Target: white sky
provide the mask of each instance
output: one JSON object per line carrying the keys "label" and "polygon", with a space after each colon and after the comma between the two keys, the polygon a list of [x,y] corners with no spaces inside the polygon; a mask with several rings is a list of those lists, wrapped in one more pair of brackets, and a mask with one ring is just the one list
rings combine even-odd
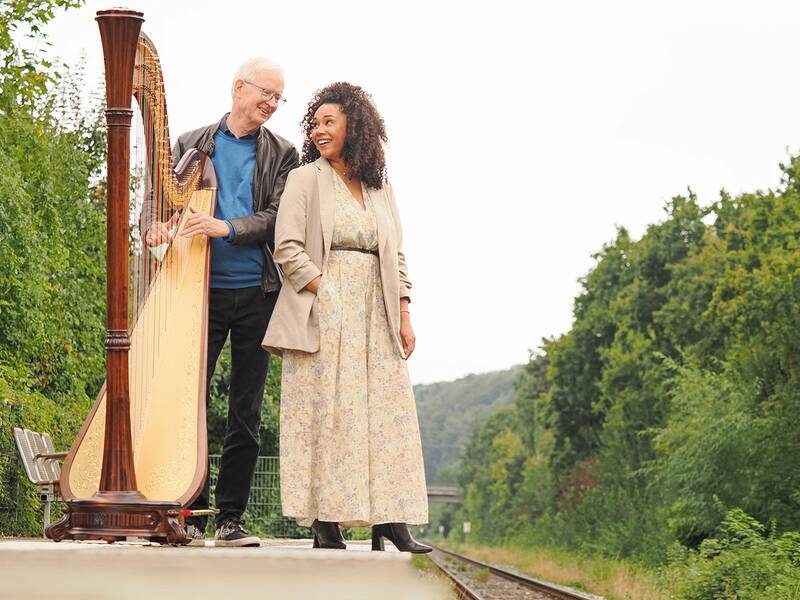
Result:
{"label": "white sky", "polygon": [[[239,63],[255,54],[270,57],[285,66],[287,103],[268,123],[269,128],[301,145],[299,121],[314,90],[336,80],[350,80],[371,92],[386,121],[390,138],[389,169],[404,223],[405,247],[413,283],[412,317],[419,344],[409,364],[414,383],[448,379],[523,363],[542,338],[568,331],[579,278],[593,266],[591,255],[614,236],[618,224],[640,237],[648,223],[662,220],[665,200],[692,187],[704,205],[715,200],[721,187],[733,193],[778,186],[779,164],[800,146],[800,4],[793,2],[674,1],[668,2],[471,2],[287,1],[282,2],[130,0],[128,6],[145,12],[144,29],[158,48],[164,72],[172,136],[216,120],[230,107],[230,79]],[[85,7],[59,16],[47,30],[52,54],[74,64],[85,49],[90,84],[101,79],[102,54],[93,12],[114,4],[90,0]]]}

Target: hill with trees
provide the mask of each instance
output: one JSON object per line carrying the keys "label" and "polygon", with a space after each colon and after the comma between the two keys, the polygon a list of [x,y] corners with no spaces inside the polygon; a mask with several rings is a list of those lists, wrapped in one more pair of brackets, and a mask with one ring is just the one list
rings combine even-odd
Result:
{"label": "hill with trees", "polygon": [[514,392],[513,385],[521,367],[515,367],[506,370],[479,374],[472,374],[456,380],[414,386],[426,471],[426,478],[429,484],[455,484],[457,475],[455,469],[461,452],[466,445],[474,431],[483,425],[490,415],[514,402]]}

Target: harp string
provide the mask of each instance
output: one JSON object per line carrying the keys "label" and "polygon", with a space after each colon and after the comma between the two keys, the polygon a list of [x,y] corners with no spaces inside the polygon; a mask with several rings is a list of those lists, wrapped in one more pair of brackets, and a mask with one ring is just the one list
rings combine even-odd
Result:
{"label": "harp string", "polygon": [[[131,150],[132,180],[134,188],[132,192],[130,255],[132,264],[129,296],[130,336],[135,342],[131,348],[131,409],[134,452],[138,452],[148,407],[152,399],[151,376],[162,359],[162,344],[168,328],[167,316],[174,307],[174,290],[182,283],[187,266],[179,259],[192,241],[178,236],[174,230],[171,243],[152,248],[145,243],[148,228],[157,222],[166,223],[170,231],[175,229],[170,223],[171,218],[186,206],[197,187],[201,174],[198,161],[180,178],[176,176],[173,167],[162,72],[156,51],[148,38],[142,34],[137,45],[133,92],[138,107],[136,135]],[[150,318],[142,319],[146,304]]]}

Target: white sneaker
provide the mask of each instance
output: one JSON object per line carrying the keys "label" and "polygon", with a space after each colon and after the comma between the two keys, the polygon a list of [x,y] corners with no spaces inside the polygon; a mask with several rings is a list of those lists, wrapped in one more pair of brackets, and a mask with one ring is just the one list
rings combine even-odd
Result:
{"label": "white sneaker", "polygon": [[258,537],[250,535],[242,526],[240,521],[235,519],[227,519],[216,529],[214,546],[219,547],[258,547],[261,545]]}
{"label": "white sneaker", "polygon": [[189,538],[187,545],[190,546],[205,546],[205,532],[197,527],[193,525],[187,525],[187,534]]}

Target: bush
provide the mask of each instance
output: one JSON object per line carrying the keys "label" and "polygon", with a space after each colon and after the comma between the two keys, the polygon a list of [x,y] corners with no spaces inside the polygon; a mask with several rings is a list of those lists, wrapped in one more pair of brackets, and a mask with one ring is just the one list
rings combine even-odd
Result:
{"label": "bush", "polygon": [[766,535],[764,526],[740,509],[733,509],[727,512],[716,534],[704,540],[699,549],[686,552],[676,551],[672,559],[669,575],[671,589],[678,597],[688,600],[734,599],[741,600],[769,599],[773,600],[794,599],[800,597],[800,534],[795,532],[785,533],[779,537],[773,531]]}
{"label": "bush", "polygon": [[50,433],[58,450],[67,448],[70,444],[88,411],[90,403],[88,398],[56,402],[37,392],[13,387],[6,378],[12,379],[13,375],[10,369],[0,369],[0,536],[22,535],[26,536],[41,535],[42,521],[41,505],[34,486],[28,482],[13,439],[13,427],[26,427],[35,431],[46,431]]}
{"label": "bush", "polygon": [[41,535],[40,507],[33,486],[27,482],[13,440],[12,427],[19,426],[50,433],[58,449],[65,449],[72,442],[104,377],[105,289],[105,202],[101,177],[105,157],[105,133],[101,111],[101,89],[96,93],[92,109],[85,111],[82,102],[85,86],[82,68],[52,67],[43,52],[20,49],[18,41],[28,33],[41,43],[39,30],[59,9],[77,5],[72,0],[16,1],[0,6],[0,219],[0,535]]}

